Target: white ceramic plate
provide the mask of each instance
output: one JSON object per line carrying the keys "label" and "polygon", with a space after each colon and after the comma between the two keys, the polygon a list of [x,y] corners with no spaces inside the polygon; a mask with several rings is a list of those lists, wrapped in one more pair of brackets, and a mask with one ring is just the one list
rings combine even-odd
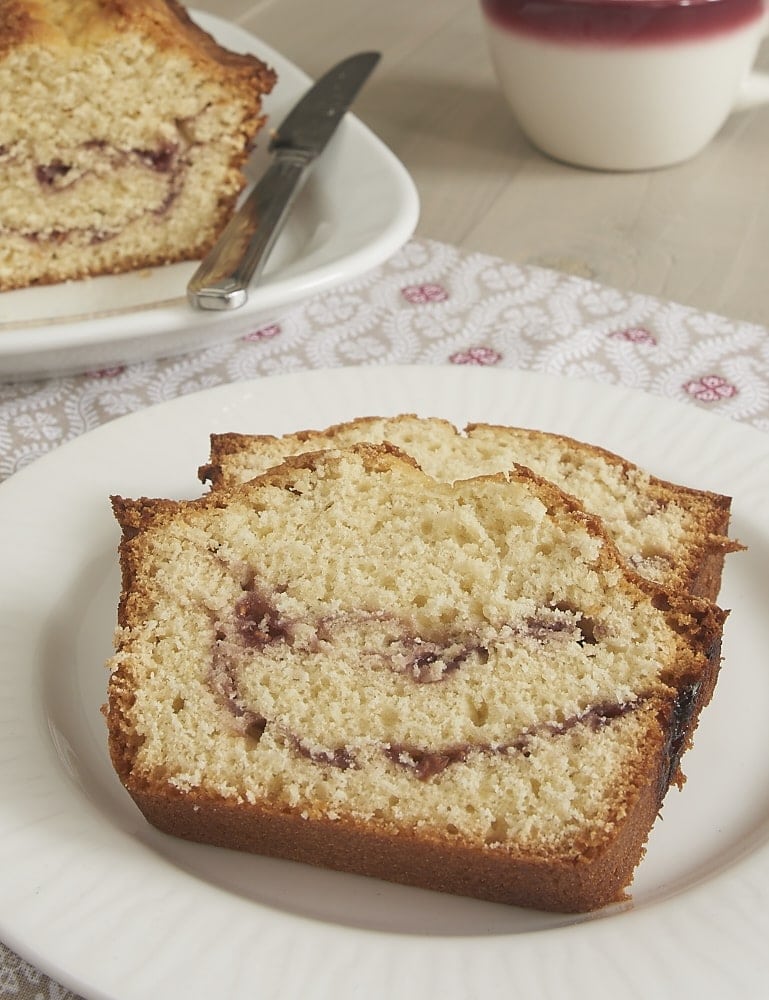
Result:
{"label": "white ceramic plate", "polygon": [[[395,252],[412,235],[420,211],[416,189],[404,167],[381,141],[352,114],[347,115],[310,175],[269,258],[263,275],[241,309],[223,312],[197,311],[186,302],[186,285],[198,264],[192,262],[88,280],[0,293],[0,381],[68,373],[173,354],[243,335],[278,318],[287,308],[308,296],[373,268]],[[272,48],[243,29],[207,14],[195,13],[198,22],[231,50],[255,53],[278,72],[278,83],[263,105],[276,126],[310,84],[309,78]],[[260,134],[247,174],[256,179],[267,166],[268,125]]]}
{"label": "white ceramic plate", "polygon": [[[769,673],[766,669],[769,542],[769,439],[759,432],[679,404],[626,390],[516,371],[408,366],[343,369],[286,375],[222,387],[172,401],[100,427],[31,465],[0,486],[3,565],[0,640],[0,939],[84,996],[130,1000],[256,996],[284,1000],[410,1000],[508,997],[677,1000],[763,996],[769,971]],[[733,533],[751,547],[729,558],[722,597],[733,612],[727,624],[721,680],[685,764],[689,779],[682,793],[672,789],[635,879],[632,902],[585,917],[550,915],[467,900],[173,840],[148,827],[118,783],[107,759],[102,704],[119,584],[116,562],[117,531],[106,499],[110,493],[183,497],[199,493],[195,470],[207,458],[208,432],[231,430],[279,433],[365,415],[407,411],[446,417],[461,425],[470,420],[506,422],[562,431],[621,452],[664,477],[734,494]]]}

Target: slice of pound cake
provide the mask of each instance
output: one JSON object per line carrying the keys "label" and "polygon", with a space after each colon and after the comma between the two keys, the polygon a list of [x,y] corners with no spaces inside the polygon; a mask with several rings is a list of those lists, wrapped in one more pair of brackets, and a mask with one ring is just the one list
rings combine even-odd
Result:
{"label": "slice of pound cake", "polygon": [[670,782],[680,780],[679,761],[716,680],[724,612],[702,599],[671,594],[629,572],[599,522],[566,494],[526,469],[449,484],[436,481],[391,445],[363,445],[294,457],[258,478],[187,501],[112,498],[121,533],[122,588],[107,710],[111,759],[126,788],[151,824],[176,836],[479,898],[558,911],[586,911],[623,898]]}
{"label": "slice of pound cake", "polygon": [[102,274],[199,257],[212,245],[227,220],[245,180],[240,168],[263,121],[260,98],[274,86],[275,73],[256,57],[226,51],[192,22],[176,0],[0,0],[0,251],[0,290]]}
{"label": "slice of pound cake", "polygon": [[306,431],[279,437],[232,433],[212,435],[210,461],[200,469],[201,480],[210,482],[214,489],[251,479],[292,454],[332,447],[345,447],[358,442],[380,443],[387,440],[412,456],[432,477],[446,481],[505,471],[521,463],[578,498],[587,510],[599,516],[631,568],[655,582],[715,600],[719,592],[725,553],[742,548],[727,537],[731,498],[662,481],[615,454],[568,437],[522,428],[472,424],[461,434],[448,420],[402,415],[390,418],[363,418],[320,431]]}

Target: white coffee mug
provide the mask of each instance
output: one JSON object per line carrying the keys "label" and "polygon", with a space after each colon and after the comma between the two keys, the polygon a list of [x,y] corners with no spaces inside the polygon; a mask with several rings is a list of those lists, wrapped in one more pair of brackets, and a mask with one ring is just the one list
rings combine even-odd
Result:
{"label": "white coffee mug", "polygon": [[643,170],[670,165],[691,158],[710,142],[735,107],[769,99],[769,78],[748,79],[757,51],[768,24],[765,0],[481,0],[492,59],[501,88],[520,127],[534,145],[549,155],[572,164],[606,170]]}

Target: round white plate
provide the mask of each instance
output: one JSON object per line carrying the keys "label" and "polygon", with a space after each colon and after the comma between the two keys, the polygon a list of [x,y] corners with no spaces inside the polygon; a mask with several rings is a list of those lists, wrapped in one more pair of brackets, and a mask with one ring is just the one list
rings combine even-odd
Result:
{"label": "round white plate", "polygon": [[[0,293],[0,380],[22,379],[68,373],[167,356],[241,336],[279,318],[288,307],[313,294],[369,270],[387,259],[414,233],[420,206],[413,180],[391,151],[354,115],[348,114],[309,176],[268,259],[262,278],[251,290],[246,304],[238,310],[218,312],[196,310],[186,301],[186,285],[198,265],[194,261],[123,274]],[[311,83],[310,78],[268,45],[240,27],[199,11],[194,18],[230,50],[255,53],[277,71],[278,83],[263,103],[270,120],[260,134],[247,173],[252,180],[261,175],[270,159],[267,150],[269,126],[278,124]]]}
{"label": "round white plate", "polygon": [[[3,569],[0,627],[0,939],[84,996],[127,1000],[261,997],[285,1000],[412,1000],[523,996],[591,998],[758,997],[766,987],[769,962],[769,673],[766,669],[769,542],[769,439],[756,430],[707,415],[700,409],[617,388],[510,370],[406,366],[324,370],[225,386],[147,409],[86,434],[13,476],[0,487]],[[729,558],[721,598],[733,611],[727,624],[721,680],[684,764],[689,779],[683,791],[671,790],[634,883],[632,901],[585,917],[550,915],[463,899],[178,841],[147,826],[111,772],[101,708],[119,585],[115,551],[119,536],[107,495],[197,496],[196,467],[207,459],[210,431],[279,432],[326,425],[355,416],[401,412],[444,416],[457,423],[492,421],[561,431],[620,452],[661,476],[734,495],[733,531],[750,549]]]}

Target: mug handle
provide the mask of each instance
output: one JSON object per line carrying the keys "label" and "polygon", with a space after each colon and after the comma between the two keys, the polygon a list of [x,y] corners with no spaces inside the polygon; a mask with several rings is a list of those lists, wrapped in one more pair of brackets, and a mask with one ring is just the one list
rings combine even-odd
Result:
{"label": "mug handle", "polygon": [[751,71],[741,85],[734,107],[735,111],[743,111],[769,102],[769,73],[757,71]]}
{"label": "mug handle", "polygon": [[[769,73],[754,69],[748,73],[742,83],[733,110],[746,110],[769,102]],[[764,14],[761,36],[765,38],[769,37],[769,7]]]}

